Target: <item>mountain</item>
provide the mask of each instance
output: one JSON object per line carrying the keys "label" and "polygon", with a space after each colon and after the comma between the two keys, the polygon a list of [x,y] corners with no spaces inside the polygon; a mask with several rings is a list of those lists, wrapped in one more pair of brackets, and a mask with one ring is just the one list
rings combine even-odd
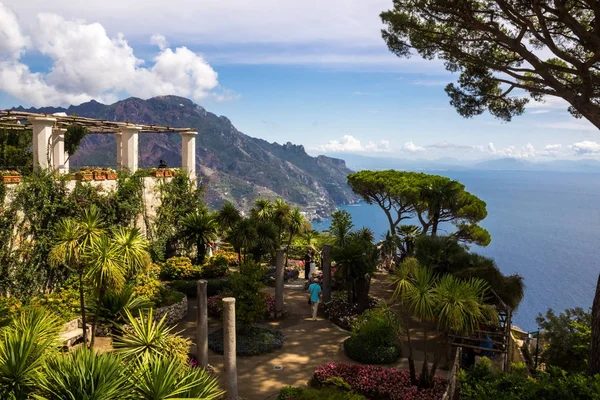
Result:
{"label": "mountain", "polygon": [[[16,109],[32,112],[49,113],[64,112],[85,117],[144,124],[152,124],[195,128],[198,132],[196,139],[197,171],[205,184],[207,202],[216,207],[226,201],[230,201],[246,211],[257,197],[281,198],[298,205],[312,215],[325,215],[335,209],[337,205],[356,202],[358,198],[352,193],[346,182],[346,177],[351,171],[341,159],[324,156],[310,157],[302,145],[272,143],[248,136],[237,130],[228,118],[216,115],[187,99],[175,96],[162,96],[149,99],[129,98],[110,105],[106,105],[93,101],[66,108],[50,107],[25,109],[21,107]],[[161,134],[149,133],[140,135],[140,167],[156,167],[162,158],[170,166],[181,166],[181,139],[179,134]],[[72,156],[70,162],[73,167],[87,165],[115,167],[116,163],[116,142],[113,134],[90,134],[83,141],[77,153]]]}

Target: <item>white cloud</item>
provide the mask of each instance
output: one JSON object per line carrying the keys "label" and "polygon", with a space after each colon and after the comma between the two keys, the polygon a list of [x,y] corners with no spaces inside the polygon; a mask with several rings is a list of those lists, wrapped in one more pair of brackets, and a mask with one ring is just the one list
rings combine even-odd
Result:
{"label": "white cloud", "polygon": [[547,109],[539,109],[537,110],[529,111],[529,114],[543,114],[548,113],[551,111]]}
{"label": "white cloud", "polygon": [[536,153],[534,146],[530,142],[526,145],[521,147],[517,147],[512,145],[502,148],[497,149],[493,142],[488,143],[487,152],[491,155],[495,157],[510,158],[531,158],[535,157]]}
{"label": "white cloud", "polygon": [[20,54],[25,48],[29,46],[29,38],[23,35],[18,21],[16,15],[0,2],[0,60],[6,57],[13,58],[18,58]]}
{"label": "white cloud", "polygon": [[370,141],[364,145],[362,144],[360,140],[350,135],[345,135],[338,140],[331,140],[327,144],[316,147],[318,151],[331,152],[354,152],[358,153],[365,152],[385,152],[389,151],[390,141],[382,140],[378,143]]}
{"label": "white cloud", "polygon": [[403,150],[410,152],[418,152],[423,151],[426,149],[423,147],[417,146],[411,141],[410,141],[403,144],[402,149]]}
{"label": "white cloud", "polygon": [[160,50],[164,50],[169,47],[169,44],[165,36],[160,34],[153,34],[151,38],[151,43],[158,46]]}
{"label": "white cloud", "polygon": [[[53,61],[48,73],[33,73],[20,59],[20,51],[24,50],[27,42],[21,39],[14,28],[9,29],[11,36],[19,39],[10,51],[18,56],[0,62],[0,89],[13,96],[38,106],[76,104],[93,99],[110,103],[124,93],[142,98],[171,94],[188,97],[198,101],[213,95],[213,90],[218,88],[218,75],[201,55],[195,53],[185,47],[169,48],[165,36],[155,34],[151,39],[161,50],[153,59],[153,65],[146,65],[145,61],[136,57],[132,49],[121,33],[111,38],[100,23],[87,23],[81,20],[67,20],[55,14],[39,14],[37,23],[30,31],[32,47]],[[0,17],[8,16],[7,21],[16,21],[14,14],[0,3]],[[216,95],[217,99],[224,94]],[[18,45],[20,49],[13,48]]]}
{"label": "white cloud", "polygon": [[452,143],[445,141],[441,142],[440,142],[425,146],[425,147],[435,149],[444,150],[457,149],[466,150],[473,149],[476,147],[469,145],[464,145]]}
{"label": "white cloud", "polygon": [[536,152],[536,155],[544,157],[555,157],[561,154],[563,149],[563,148],[562,144],[548,144],[550,145],[545,145],[542,149]]}
{"label": "white cloud", "polygon": [[596,155],[600,154],[600,143],[593,141],[584,141],[578,142],[572,145],[568,146],[577,156],[588,155]]}

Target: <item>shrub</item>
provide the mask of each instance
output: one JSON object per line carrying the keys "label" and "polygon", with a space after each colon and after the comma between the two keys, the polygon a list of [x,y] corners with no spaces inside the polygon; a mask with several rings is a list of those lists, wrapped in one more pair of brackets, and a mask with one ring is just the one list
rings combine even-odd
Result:
{"label": "shrub", "polygon": [[230,251],[226,249],[219,249],[214,252],[213,255],[215,258],[221,256],[225,258],[228,262],[228,265],[237,266],[239,258],[237,253],[233,251]]}
{"label": "shrub", "polygon": [[[262,279],[266,285],[273,286],[275,285],[276,266],[275,268],[274,266],[267,269]],[[284,270],[284,281],[293,280],[299,278],[299,271],[295,269],[288,269],[290,268]]]}
{"label": "shrub", "polygon": [[183,363],[187,362],[190,349],[191,345],[191,341],[189,339],[176,335],[167,335],[164,339],[164,350],[162,354],[174,358]]}
{"label": "shrub", "polygon": [[249,261],[240,265],[240,271],[231,275],[229,287],[232,294],[236,299],[236,321],[239,327],[251,325],[264,317],[268,310],[263,296],[260,291],[263,286],[261,279],[265,268],[255,262]]}
{"label": "shrub", "polygon": [[305,388],[288,387],[281,390],[277,400],[367,400],[364,396],[332,387],[328,387],[319,389],[311,388],[303,389]]}
{"label": "shrub", "polygon": [[[333,297],[331,301],[324,303],[323,307],[326,315],[332,322],[344,329],[351,330],[353,321],[360,315],[356,304],[351,304],[347,302],[347,297],[345,293],[341,293]],[[376,299],[369,297],[369,303],[368,307],[371,308],[376,307],[378,303]]]}
{"label": "shrub", "polygon": [[8,297],[0,296],[0,326],[4,326],[8,324],[18,313],[22,307],[22,303],[15,297]]}
{"label": "shrub", "polygon": [[208,263],[203,266],[201,275],[203,279],[208,279],[223,278],[229,276],[229,263],[226,257],[222,255],[218,255],[218,256],[211,258]]}
{"label": "shrub", "polygon": [[169,282],[169,286],[174,290],[180,292],[184,294],[188,297],[194,298],[197,297],[197,281],[187,280],[177,280]]}
{"label": "shrub", "polygon": [[207,282],[207,296],[213,296],[218,294],[229,288],[229,281],[228,277],[223,279],[208,279]]}
{"label": "shrub", "polygon": [[162,286],[160,291],[158,300],[155,304],[156,308],[162,307],[166,307],[181,302],[186,296],[182,293],[175,290],[167,286]]}
{"label": "shrub", "polygon": [[[281,332],[271,328],[256,326],[249,327],[238,329],[236,333],[236,352],[238,356],[250,356],[263,354],[274,351],[281,348],[285,340],[285,335]],[[223,328],[218,329],[208,335],[209,348],[222,355],[224,351],[223,342]]]}
{"label": "shrub", "polygon": [[194,266],[189,258],[185,257],[173,257],[161,264],[160,277],[163,280],[177,280],[200,279],[202,271],[201,267]]}
{"label": "shrub", "polygon": [[439,377],[434,378],[434,388],[421,390],[411,386],[409,371],[394,369],[385,369],[372,366],[358,365],[352,365],[337,363],[330,363],[318,367],[314,374],[312,382],[315,386],[320,387],[329,383],[332,378],[340,378],[353,389],[357,393],[371,399],[378,399],[401,400],[407,399],[422,400],[432,400],[441,399],[447,387],[447,380]]}
{"label": "shrub", "polygon": [[351,337],[344,341],[344,350],[346,355],[353,360],[365,364],[389,364],[393,363],[399,359],[401,355],[401,346],[399,342],[388,345],[380,346],[375,346],[371,343],[363,343],[359,339]]}
{"label": "shrub", "polygon": [[473,367],[470,372],[460,371],[458,377],[460,384],[461,399],[468,400],[531,400],[544,399],[577,400],[600,399],[600,374],[593,377],[578,373],[571,375],[556,367],[548,366],[547,372],[538,371],[538,379],[532,379],[527,375],[525,366],[513,364],[511,371],[507,373],[493,373],[489,367],[490,362],[484,362]]}
{"label": "shrub", "polygon": [[[214,317],[221,317],[223,312],[222,303],[222,299],[226,297],[232,297],[233,295],[231,292],[227,291],[218,295],[212,296],[207,299],[207,304],[208,314]],[[275,314],[275,297],[269,293],[261,292],[258,295],[259,299],[264,303],[264,317],[268,317]]]}
{"label": "shrub", "polygon": [[[66,287],[55,292],[32,298],[28,305],[34,307],[41,307],[55,315],[62,322],[67,322],[77,317],[80,310],[79,293],[77,289],[73,287]],[[11,309],[15,310],[14,298],[13,300]]]}
{"label": "shrub", "polygon": [[131,282],[133,289],[134,295],[138,297],[144,297],[156,304],[161,301],[161,290],[163,290],[163,285],[156,277],[151,274],[137,274]]}

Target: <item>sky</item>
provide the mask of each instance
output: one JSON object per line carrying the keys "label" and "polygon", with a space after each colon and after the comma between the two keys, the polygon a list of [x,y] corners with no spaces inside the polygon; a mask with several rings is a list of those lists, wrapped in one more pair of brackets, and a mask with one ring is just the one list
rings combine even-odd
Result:
{"label": "sky", "polygon": [[241,132],[273,142],[303,144],[310,154],[353,153],[385,158],[428,159],[451,158],[471,160],[511,157],[539,161],[562,159],[600,158],[600,136],[597,129],[585,120],[574,119],[567,111],[566,102],[549,97],[545,103],[530,103],[525,114],[506,124],[486,114],[470,119],[460,117],[450,103],[443,87],[457,78],[445,70],[440,60],[427,61],[420,58],[400,59],[389,52],[381,37],[380,13],[392,7],[391,0],[307,0],[303,2],[288,0],[169,0],[145,0],[106,0],[99,2],[64,0],[0,0],[0,109],[16,106],[66,106],[94,99],[107,104],[132,96],[143,98],[171,94],[187,97],[214,113],[227,116]]}

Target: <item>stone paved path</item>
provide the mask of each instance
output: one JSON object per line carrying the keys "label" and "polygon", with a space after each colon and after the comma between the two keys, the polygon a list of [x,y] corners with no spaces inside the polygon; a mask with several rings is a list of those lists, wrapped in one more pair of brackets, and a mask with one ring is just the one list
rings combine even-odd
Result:
{"label": "stone paved path", "polygon": [[[330,362],[354,363],[343,352],[342,343],[350,334],[320,316],[319,321],[310,321],[309,316],[309,306],[306,301],[308,294],[300,289],[285,289],[285,308],[288,313],[287,318],[277,321],[272,321],[267,324],[283,331],[286,336],[286,342],[282,349],[275,352],[258,356],[237,358],[239,396],[249,400],[275,399],[281,388],[287,386],[305,386],[311,378],[314,371],[319,365]],[[195,324],[197,305],[195,299],[190,299],[188,317],[177,326],[184,336],[195,341]],[[371,292],[374,296],[387,301],[392,291],[380,276],[373,279]],[[221,376],[221,383],[225,383],[222,375],[223,357],[209,350],[209,362]],[[420,330],[411,330],[415,349],[422,349],[424,342]],[[389,367],[408,369],[405,357]],[[209,328],[213,330],[221,326],[219,321],[210,317]],[[422,360],[422,353],[417,350],[415,354],[415,360]],[[440,370],[439,375],[445,375],[446,371]],[[280,370],[273,369],[276,366],[282,366]],[[417,363],[418,372],[421,364]],[[267,290],[273,292],[272,287]],[[429,346],[434,347],[432,342]]]}

